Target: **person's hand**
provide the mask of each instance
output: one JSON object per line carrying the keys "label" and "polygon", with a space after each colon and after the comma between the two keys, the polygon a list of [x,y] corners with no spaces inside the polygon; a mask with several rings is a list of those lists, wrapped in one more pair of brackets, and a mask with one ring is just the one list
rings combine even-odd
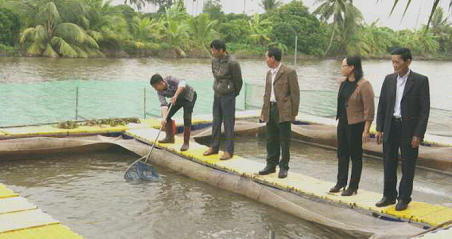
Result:
{"label": "person's hand", "polygon": [[370,141],[370,133],[368,131],[364,131],[362,135],[362,141],[365,145],[366,144]]}
{"label": "person's hand", "polygon": [[418,148],[420,144],[421,140],[419,137],[415,136],[413,136],[411,144],[412,148]]}
{"label": "person's hand", "polygon": [[162,129],[165,128],[165,127],[167,123],[166,119],[165,119],[161,121],[161,125]]}
{"label": "person's hand", "polygon": [[175,105],[176,101],[178,96],[175,96],[170,99],[171,105]]}
{"label": "person's hand", "polygon": [[375,136],[376,138],[377,143],[379,146],[382,142],[382,132],[377,132]]}

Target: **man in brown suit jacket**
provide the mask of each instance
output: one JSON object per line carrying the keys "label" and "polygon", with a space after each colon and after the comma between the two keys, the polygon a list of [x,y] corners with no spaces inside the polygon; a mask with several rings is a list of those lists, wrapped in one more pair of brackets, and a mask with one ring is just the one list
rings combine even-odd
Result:
{"label": "man in brown suit jacket", "polygon": [[[291,123],[298,114],[300,94],[297,74],[295,70],[281,63],[282,51],[277,48],[269,48],[266,55],[266,61],[270,69],[267,74],[266,79],[266,84],[264,98],[264,103],[261,115],[261,120],[266,122],[267,150],[267,163],[265,168],[258,173],[261,175],[265,175],[276,172],[276,167],[278,164],[280,169],[278,177],[283,178],[287,177],[289,167],[290,153],[291,127]],[[282,156],[280,161],[280,155]]]}

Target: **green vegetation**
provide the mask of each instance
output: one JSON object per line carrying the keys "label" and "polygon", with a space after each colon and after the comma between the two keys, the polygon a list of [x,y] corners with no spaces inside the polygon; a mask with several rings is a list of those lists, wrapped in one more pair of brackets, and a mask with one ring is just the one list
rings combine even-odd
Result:
{"label": "green vegetation", "polygon": [[[452,54],[452,27],[443,9],[436,7],[431,19],[429,29],[426,24],[419,29],[395,31],[386,27],[379,27],[377,23],[364,24],[362,14],[353,4],[353,0],[318,0],[316,10],[311,13],[301,0],[297,0],[284,4],[277,0],[257,0],[266,13],[250,16],[243,14],[224,14],[219,0],[206,0],[201,15],[193,16],[188,14],[182,0],[125,0],[123,5],[113,6],[106,0],[0,0],[0,55],[42,56],[47,57],[78,57],[82,58],[101,57],[135,57],[160,55],[181,57],[192,56],[210,56],[209,43],[216,38],[221,38],[227,41],[229,53],[240,55],[264,55],[268,46],[277,46],[292,53],[295,49],[302,55],[329,56],[353,54],[376,56],[388,55],[395,47],[403,46],[410,47],[416,55],[448,57]],[[134,10],[131,6],[142,8],[148,3],[156,4],[161,9],[156,13],[141,13]]]}
{"label": "green vegetation", "polygon": [[112,118],[108,119],[89,120],[83,121],[64,121],[57,124],[56,127],[63,129],[74,129],[79,127],[80,126],[96,126],[109,125],[113,127],[118,126],[124,126],[129,124],[130,123],[137,123],[135,124],[141,123],[139,119],[137,118]]}

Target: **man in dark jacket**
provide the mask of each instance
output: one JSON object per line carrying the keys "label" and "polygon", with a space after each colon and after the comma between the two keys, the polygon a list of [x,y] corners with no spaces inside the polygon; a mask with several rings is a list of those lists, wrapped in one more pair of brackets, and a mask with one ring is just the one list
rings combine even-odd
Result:
{"label": "man in dark jacket", "polygon": [[[429,115],[430,108],[429,81],[426,76],[411,71],[409,67],[412,60],[412,56],[410,50],[406,48],[397,48],[392,53],[392,62],[395,73],[387,75],[381,89],[379,104],[378,104],[376,136],[378,145],[383,142],[384,172],[384,190],[383,197],[375,206],[380,207],[395,204],[396,199],[399,199],[395,209],[399,211],[406,209],[411,200],[416,162],[418,157],[418,149],[426,131]],[[396,189],[397,183],[397,171],[399,155],[399,149],[401,153],[402,177],[399,187],[399,194]]]}
{"label": "man in dark jacket", "polygon": [[225,140],[225,151],[220,160],[226,160],[232,158],[234,153],[234,142],[233,144],[234,132],[235,116],[236,98],[239,94],[243,83],[240,66],[236,59],[227,53],[225,42],[221,40],[214,40],[211,44],[211,51],[214,57],[212,60],[212,71],[214,78],[213,90],[214,90],[213,116],[212,135],[211,143],[209,149],[203,154],[206,156],[217,154],[220,146],[221,125],[224,120]]}

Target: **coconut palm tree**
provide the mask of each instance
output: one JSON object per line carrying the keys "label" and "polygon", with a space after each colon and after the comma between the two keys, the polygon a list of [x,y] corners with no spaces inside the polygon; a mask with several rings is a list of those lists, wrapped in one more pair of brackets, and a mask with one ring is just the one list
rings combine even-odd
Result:
{"label": "coconut palm tree", "polygon": [[346,11],[344,20],[343,24],[339,25],[338,29],[340,32],[339,37],[340,35],[340,49],[339,49],[341,53],[346,53],[347,47],[351,45],[354,46],[356,37],[356,32],[362,28],[362,23],[364,19],[362,14],[359,9],[355,7],[352,3],[348,2],[346,5]]}
{"label": "coconut palm tree", "polygon": [[338,27],[344,24],[344,20],[346,12],[348,2],[352,3],[352,0],[317,0],[316,3],[321,5],[314,11],[314,14],[319,15],[321,20],[327,22],[333,16],[333,21],[331,34],[329,43],[326,50],[324,54],[327,55],[330,49]]}
{"label": "coconut palm tree", "polygon": [[187,22],[188,26],[188,30],[192,43],[196,45],[201,45],[201,47],[206,53],[206,54],[210,56],[210,52],[207,46],[212,40],[218,36],[218,34],[214,29],[218,23],[218,20],[210,20],[209,14],[203,13],[196,17],[190,18]]}
{"label": "coconut palm tree", "polygon": [[283,2],[276,0],[260,0],[262,1],[258,4],[267,12],[269,12],[278,8],[283,4]]}
{"label": "coconut palm tree", "polygon": [[349,47],[347,52],[351,54],[366,55],[384,55],[388,53],[388,49],[397,44],[397,40],[394,36],[395,34],[393,30],[389,28],[385,27],[377,27],[378,20],[370,24],[363,27],[358,33],[358,38],[355,45]]}
{"label": "coconut palm tree", "polygon": [[439,43],[434,38],[433,34],[427,32],[424,26],[424,29],[417,30],[413,32],[409,30],[404,30],[397,33],[401,43],[402,41],[406,47],[410,48],[413,52],[413,54],[420,55],[436,55],[440,47]]}
{"label": "coconut palm tree", "polygon": [[89,23],[85,17],[86,13],[84,5],[80,1],[70,0],[66,1],[58,0],[51,1],[45,0],[37,0],[32,2],[23,0],[19,1],[9,1],[9,7],[16,8],[22,15],[26,19],[27,27],[21,34],[19,43],[28,45],[27,52],[29,55],[40,56],[57,57],[61,56],[68,57],[87,57],[100,54],[97,42],[81,27],[77,23],[85,26]]}
{"label": "coconut palm tree", "polygon": [[246,14],[246,1],[248,0],[244,0],[244,4],[243,13]]}
{"label": "coconut palm tree", "polygon": [[444,17],[444,10],[441,8],[437,8],[434,14],[432,19],[431,24],[430,32],[432,32],[434,36],[444,34],[450,30],[451,23],[449,22],[447,17]]}
{"label": "coconut palm tree", "polygon": [[149,0],[124,0],[124,4],[128,4],[134,6],[139,10],[141,10],[146,4],[152,2]]}
{"label": "coconut palm tree", "polygon": [[165,14],[159,19],[159,34],[156,36],[171,46],[175,50],[177,57],[185,57],[186,55],[185,51],[183,50],[185,46],[187,46],[189,38],[188,31],[188,26],[185,21],[189,17],[184,6],[181,2],[176,3],[170,8],[166,8]]}
{"label": "coconut palm tree", "polygon": [[[427,31],[433,18],[435,11],[436,11],[441,0],[432,0],[432,6],[427,25],[428,26],[424,29]],[[391,13],[392,14],[399,1],[400,0],[394,0],[394,4],[392,8]],[[410,0],[409,0],[405,8],[404,14],[405,14],[410,5],[412,1]],[[450,9],[452,6],[452,0],[450,0],[449,7]],[[379,0],[377,0],[378,3]]]}

